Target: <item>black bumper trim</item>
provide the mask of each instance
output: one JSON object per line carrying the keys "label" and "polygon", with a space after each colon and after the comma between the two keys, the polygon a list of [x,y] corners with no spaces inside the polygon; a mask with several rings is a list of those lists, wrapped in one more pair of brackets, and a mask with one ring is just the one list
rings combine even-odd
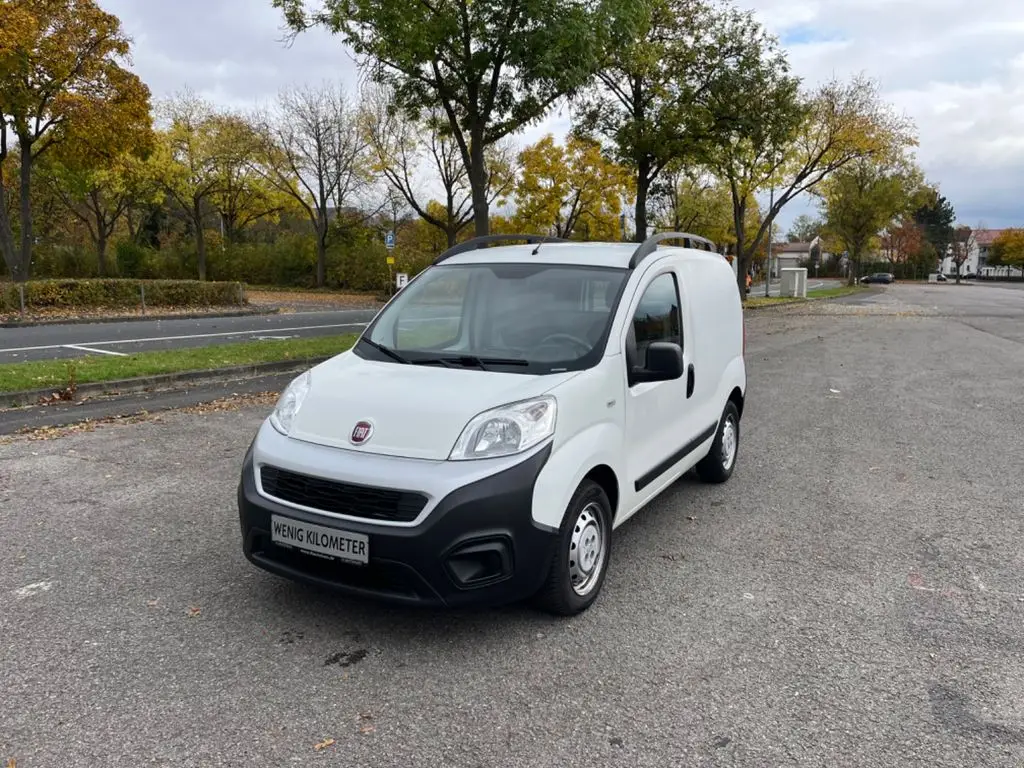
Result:
{"label": "black bumper trim", "polygon": [[[445,606],[494,605],[515,602],[535,594],[546,577],[558,542],[558,531],[534,523],[531,515],[533,491],[538,475],[550,456],[550,445],[514,467],[458,489],[440,501],[419,525],[411,527],[382,526],[369,522],[341,521],[279,504],[257,494],[253,474],[252,448],[247,452],[238,489],[238,503],[244,554],[254,565],[285,578],[325,587],[347,594],[407,604]],[[272,543],[270,531],[271,514],[369,536],[369,564],[355,565],[311,555]],[[484,575],[459,583],[458,573],[468,574],[467,567],[452,567],[452,558],[480,557]]]}
{"label": "black bumper trim", "polygon": [[699,446],[714,435],[718,427],[717,422],[707,428],[700,434],[635,481],[635,491],[638,492],[653,482],[683,460]]}

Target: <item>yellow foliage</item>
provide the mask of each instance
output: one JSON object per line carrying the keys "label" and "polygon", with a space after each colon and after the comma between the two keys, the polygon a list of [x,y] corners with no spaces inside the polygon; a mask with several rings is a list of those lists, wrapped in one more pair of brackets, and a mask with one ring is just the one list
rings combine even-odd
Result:
{"label": "yellow foliage", "polygon": [[628,170],[604,158],[598,143],[574,136],[568,137],[564,146],[556,144],[552,135],[548,135],[519,154],[521,174],[514,193],[516,206],[515,229],[527,232],[552,233],[560,237],[594,240],[618,240],[620,235],[619,217],[625,202],[631,202],[634,195],[632,176]]}
{"label": "yellow foliage", "polygon": [[1011,266],[1019,268],[1024,267],[1024,229],[1006,229],[993,242],[991,255],[988,262],[992,266]]}
{"label": "yellow foliage", "polygon": [[150,92],[140,79],[121,65],[131,48],[117,17],[104,11],[92,0],[5,0],[0,6],[0,114],[7,115],[20,142],[34,145],[34,157],[53,144],[63,144],[64,153],[84,160],[110,158],[130,147],[138,147],[151,142]]}

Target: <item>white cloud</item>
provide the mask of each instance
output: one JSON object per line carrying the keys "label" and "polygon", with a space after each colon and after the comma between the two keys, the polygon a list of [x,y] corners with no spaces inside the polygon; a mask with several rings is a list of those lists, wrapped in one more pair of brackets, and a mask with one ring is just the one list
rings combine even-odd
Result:
{"label": "white cloud", "polygon": [[[760,19],[787,44],[794,70],[809,83],[863,71],[878,80],[887,98],[916,122],[920,140],[917,156],[930,179],[939,184],[966,224],[984,220],[992,227],[1024,223],[1024,80],[1024,5],[1017,0],[934,0],[928,3],[905,0],[754,0]],[[804,19],[794,25],[789,19]]]}
{"label": "white cloud", "polygon": [[[930,179],[939,183],[965,222],[1001,226],[1024,223],[1024,29],[1024,3],[1016,0],[791,0],[737,0],[753,7],[759,19],[785,43],[794,70],[809,85],[863,71],[878,80],[891,103],[914,119],[920,134],[918,157]],[[186,85],[227,106],[240,107],[267,100],[288,83],[336,78],[355,84],[356,66],[337,39],[320,30],[302,34],[291,47],[284,46],[281,19],[268,0],[179,0],[173,3],[133,0],[99,0],[106,9],[119,15],[135,39],[134,66],[159,98]],[[566,111],[526,130],[519,141],[532,141],[549,131],[563,135],[569,123]],[[783,226],[809,206],[798,201],[781,217]]]}

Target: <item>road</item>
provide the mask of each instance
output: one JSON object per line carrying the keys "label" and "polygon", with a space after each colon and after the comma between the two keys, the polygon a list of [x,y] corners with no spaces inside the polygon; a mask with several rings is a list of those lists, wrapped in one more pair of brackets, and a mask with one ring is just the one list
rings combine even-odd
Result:
{"label": "road", "polygon": [[751,313],[747,323],[750,390],[738,467],[730,483],[712,488],[686,479],[617,531],[606,590],[589,613],[559,622],[522,607],[476,612],[416,611],[333,597],[256,571],[241,556],[234,493],[239,461],[266,407],[200,415],[180,414],[43,441],[20,438],[0,447],[0,635],[5,641],[0,660],[0,762],[16,757],[18,767],[330,765],[359,766],[543,767],[560,766],[1007,766],[1024,765],[1024,576],[1020,552],[1024,441],[1024,292],[1005,289],[893,286],[848,303],[787,306]]}
{"label": "road", "polygon": [[[33,360],[69,358],[96,355],[120,356],[145,351],[206,346],[251,340],[300,338],[358,332],[374,317],[376,310],[333,310],[257,316],[36,326],[0,329],[0,364]],[[808,280],[808,290],[832,287],[841,283],[834,280]],[[763,285],[753,287],[751,295],[763,295]],[[779,284],[772,284],[771,295],[779,296]]]}
{"label": "road", "polygon": [[334,310],[272,315],[213,318],[37,326],[0,330],[0,363],[32,360],[77,357],[92,354],[124,355],[142,351],[203,346],[269,338],[298,338],[359,332],[375,316],[375,310]]}

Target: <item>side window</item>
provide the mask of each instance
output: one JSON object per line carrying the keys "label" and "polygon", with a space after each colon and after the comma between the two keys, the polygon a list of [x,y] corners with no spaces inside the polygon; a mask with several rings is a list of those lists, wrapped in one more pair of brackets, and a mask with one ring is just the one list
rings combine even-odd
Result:
{"label": "side window", "polygon": [[633,348],[631,356],[635,364],[643,365],[646,358],[646,349],[650,343],[660,341],[674,342],[682,346],[683,340],[680,319],[680,304],[675,275],[671,273],[664,273],[656,278],[646,289],[634,313],[629,343]]}

